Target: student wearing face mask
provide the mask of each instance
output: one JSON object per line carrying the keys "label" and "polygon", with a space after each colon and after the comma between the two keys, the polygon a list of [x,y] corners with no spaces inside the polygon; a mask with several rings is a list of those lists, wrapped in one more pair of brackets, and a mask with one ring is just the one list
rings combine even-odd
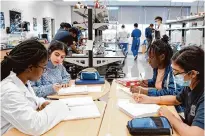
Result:
{"label": "student wearing face mask", "polygon": [[156,27],[155,32],[155,39],[159,39],[163,38],[164,35],[166,35],[166,30],[163,24],[162,23],[162,17],[158,16],[155,18]]}
{"label": "student wearing face mask", "polygon": [[172,64],[173,72],[175,76],[175,81],[183,87],[182,91],[176,96],[172,96],[150,97],[142,94],[138,94],[134,95],[135,100],[140,103],[153,103],[163,105],[177,105],[182,104],[185,109],[184,111],[185,117],[183,121],[180,120],[171,113],[166,107],[162,107],[159,111],[159,114],[166,117],[169,121],[174,129],[182,136],[204,136],[204,51],[200,47],[194,46],[189,46],[179,51],[173,56],[172,60]]}
{"label": "student wearing face mask", "polygon": [[47,50],[42,44],[37,41],[33,40],[26,40],[21,43],[14,48],[4,59],[1,63],[1,80],[0,84],[1,88],[0,95],[1,93],[1,133],[2,135],[12,128],[15,128],[24,133],[28,135],[38,136],[44,133],[66,118],[70,112],[66,104],[60,101],[52,101],[51,103],[42,98],[36,97],[35,93],[30,84],[30,81],[35,81],[39,79],[46,68],[47,60]]}
{"label": "student wearing face mask", "polygon": [[63,61],[65,57],[68,53],[68,49],[66,45],[64,43],[57,41],[52,41],[48,49],[49,59],[47,66],[46,65],[47,70],[46,70],[38,81],[32,82],[32,86],[35,92],[38,97],[46,97],[55,93],[58,91],[63,87],[68,87],[69,85],[70,76],[63,65],[62,64]]}
{"label": "student wearing face mask", "polygon": [[[171,66],[171,58],[173,54],[172,49],[168,43],[168,38],[165,34],[161,40],[157,40],[152,43],[149,47],[147,53],[148,51],[148,61],[151,66],[153,69],[153,78],[151,79],[144,80],[140,81],[140,85],[138,87],[134,86],[131,87],[130,90],[133,93],[139,93],[145,94],[149,96],[155,96],[172,95],[176,95],[181,91],[181,87],[177,84],[174,82],[174,78],[173,73]],[[176,106],[177,111],[179,112],[183,112],[183,108],[180,106]]]}

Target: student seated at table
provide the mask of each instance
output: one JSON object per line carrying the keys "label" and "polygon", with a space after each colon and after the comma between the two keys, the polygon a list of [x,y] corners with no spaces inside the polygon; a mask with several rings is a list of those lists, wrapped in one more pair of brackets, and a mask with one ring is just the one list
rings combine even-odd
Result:
{"label": "student seated at table", "polygon": [[142,103],[153,103],[163,105],[177,105],[181,104],[184,106],[185,110],[184,109],[185,117],[183,121],[182,121],[175,117],[166,107],[162,107],[159,111],[160,116],[165,116],[169,121],[175,130],[182,136],[204,136],[204,52],[200,47],[194,46],[188,46],[190,47],[186,47],[175,54],[172,59],[172,64],[173,72],[175,76],[175,81],[182,86],[183,86],[182,91],[176,96],[168,96],[152,97],[141,94],[135,94],[134,97],[137,102]]}
{"label": "student seated at table", "polygon": [[[140,86],[136,87],[131,87],[131,92],[136,93],[138,93],[140,90],[140,93],[145,94],[149,96],[154,96],[173,95],[177,95],[181,89],[179,85],[178,85],[174,82],[174,78],[171,66],[171,58],[173,54],[171,46],[168,43],[168,37],[165,35],[161,40],[157,40],[152,43],[149,47],[147,51],[148,51],[149,60],[148,61],[151,66],[153,69],[153,77],[152,79],[144,80],[140,82]],[[182,112],[183,110],[183,108],[179,106],[176,107],[176,108],[178,112]]]}
{"label": "student seated at table", "polygon": [[4,59],[1,63],[1,84],[0,82],[1,90],[1,129],[2,135],[13,127],[24,133],[30,135],[40,135],[44,133],[53,127],[68,116],[69,112],[67,105],[60,101],[55,101],[50,103],[44,99],[36,96],[31,86],[29,81],[35,81],[39,79],[46,68],[47,60],[47,51],[45,47],[39,42],[34,40],[28,40],[21,43],[14,48]]}
{"label": "student seated at table", "polygon": [[35,92],[38,97],[46,97],[55,93],[61,88],[64,87],[68,87],[69,85],[70,75],[62,64],[63,61],[68,52],[68,50],[67,46],[63,43],[55,40],[56,41],[52,41],[48,49],[49,60],[48,61],[46,68],[48,70],[46,70],[38,81],[32,82],[32,86]]}

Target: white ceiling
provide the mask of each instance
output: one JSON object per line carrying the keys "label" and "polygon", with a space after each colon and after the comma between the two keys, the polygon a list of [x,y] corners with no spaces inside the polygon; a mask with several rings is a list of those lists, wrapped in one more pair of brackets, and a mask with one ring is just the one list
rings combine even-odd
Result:
{"label": "white ceiling", "polygon": [[[100,0],[101,4],[105,5],[116,6],[194,6],[192,5],[197,6],[197,2],[187,3],[183,2],[185,3],[179,2],[170,2],[170,0],[140,0],[137,2],[129,2],[125,0],[126,1],[109,0]],[[54,4],[63,6],[64,5],[74,5],[78,2],[76,1],[71,1],[67,2],[69,1],[57,0],[53,0],[52,4],[53,2]],[[83,4],[90,5],[94,5],[94,0],[80,0],[78,1],[82,1]],[[199,0],[199,5],[200,5],[205,3],[205,0]],[[183,0],[185,1],[187,0]]]}

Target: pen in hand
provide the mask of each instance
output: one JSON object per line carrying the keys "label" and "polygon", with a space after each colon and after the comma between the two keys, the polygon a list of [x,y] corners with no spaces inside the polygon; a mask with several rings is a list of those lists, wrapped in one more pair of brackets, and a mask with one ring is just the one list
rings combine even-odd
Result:
{"label": "pen in hand", "polygon": [[[139,87],[139,88],[137,99],[138,103],[139,101],[139,95],[141,91],[141,87]],[[143,82],[142,74],[140,72],[140,80],[142,80]]]}

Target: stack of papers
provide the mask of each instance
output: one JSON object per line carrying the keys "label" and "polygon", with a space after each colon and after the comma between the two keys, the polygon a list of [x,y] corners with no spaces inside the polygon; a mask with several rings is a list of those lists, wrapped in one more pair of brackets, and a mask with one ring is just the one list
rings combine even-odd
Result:
{"label": "stack of papers", "polygon": [[77,98],[73,98],[61,99],[59,100],[62,101],[67,105],[70,112],[68,116],[67,116],[65,120],[74,120],[78,119],[95,118],[100,117],[101,115],[99,111],[97,106],[96,105],[93,101],[91,97],[81,97]]}
{"label": "stack of papers", "polygon": [[101,86],[70,86],[72,87],[64,88],[63,88],[58,91],[58,95],[73,95],[88,94],[90,92],[100,92],[102,91],[101,87],[102,88]]}
{"label": "stack of papers", "polygon": [[123,112],[129,116],[133,118],[137,118],[144,117],[155,116],[157,113],[160,107],[159,105],[153,104],[142,104],[134,103],[130,103],[128,99],[119,99],[118,102],[119,109]]}

